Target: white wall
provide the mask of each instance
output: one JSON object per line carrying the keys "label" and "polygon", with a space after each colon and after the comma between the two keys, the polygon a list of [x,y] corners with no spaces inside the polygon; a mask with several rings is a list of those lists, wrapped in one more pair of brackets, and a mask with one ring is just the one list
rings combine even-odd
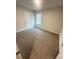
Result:
{"label": "white wall", "polygon": [[34,12],[30,10],[25,9],[17,6],[16,9],[16,31],[18,31],[30,28],[34,26]]}
{"label": "white wall", "polygon": [[57,34],[59,34],[63,25],[63,8],[59,7],[60,8],[55,8],[44,10],[42,12],[42,25],[41,23],[40,28],[47,30],[51,32],[53,32]]}
{"label": "white wall", "polygon": [[22,8],[18,7],[16,7],[16,31],[18,31],[24,29],[25,29],[25,25],[24,20],[25,22],[24,15],[24,10]]}
{"label": "white wall", "polygon": [[[19,55],[16,55],[16,59],[23,59],[21,53],[17,54]],[[16,53],[20,50],[19,49],[16,43]]]}
{"label": "white wall", "polygon": [[63,42],[63,30],[62,30],[59,36],[59,53],[57,57],[55,58],[58,59],[63,59],[63,44],[62,46]]}

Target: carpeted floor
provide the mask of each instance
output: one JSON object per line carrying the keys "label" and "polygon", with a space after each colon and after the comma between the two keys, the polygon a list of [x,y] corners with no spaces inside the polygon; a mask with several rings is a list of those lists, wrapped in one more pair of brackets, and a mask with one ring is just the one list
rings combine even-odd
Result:
{"label": "carpeted floor", "polygon": [[59,50],[58,45],[59,45],[58,40],[59,42],[59,36],[57,34],[48,32],[46,31],[35,28],[31,28],[33,29],[24,30],[26,31],[18,32],[16,35],[16,42],[18,45],[21,51],[23,59],[55,59],[55,58],[57,55]]}

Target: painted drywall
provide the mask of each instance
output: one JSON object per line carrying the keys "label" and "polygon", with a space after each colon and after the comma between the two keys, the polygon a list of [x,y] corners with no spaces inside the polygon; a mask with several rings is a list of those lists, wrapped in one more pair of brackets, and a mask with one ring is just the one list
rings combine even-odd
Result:
{"label": "painted drywall", "polygon": [[63,59],[63,30],[62,30],[59,36],[59,53],[57,57],[55,58],[58,59]]}
{"label": "painted drywall", "polygon": [[24,9],[26,8],[18,7],[17,5],[16,10],[16,30],[17,32],[23,30],[30,28],[34,26],[34,12],[30,10]]}
{"label": "painted drywall", "polygon": [[40,28],[50,31],[51,32],[55,32],[53,33],[59,34],[61,30],[61,28],[63,25],[63,8],[62,7],[58,7],[58,8],[47,9],[42,11],[42,19],[41,23]]}
{"label": "painted drywall", "polygon": [[[16,55],[16,59],[23,59],[21,53],[20,53]],[[16,54],[19,50],[19,49],[16,43]]]}
{"label": "painted drywall", "polygon": [[24,15],[24,10],[22,8],[18,7],[16,7],[16,31],[18,31],[24,29],[25,29],[25,25],[24,20],[25,22]]}

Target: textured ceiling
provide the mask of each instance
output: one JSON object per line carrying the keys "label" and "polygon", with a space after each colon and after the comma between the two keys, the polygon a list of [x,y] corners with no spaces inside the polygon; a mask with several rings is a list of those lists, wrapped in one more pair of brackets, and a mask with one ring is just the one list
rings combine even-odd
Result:
{"label": "textured ceiling", "polygon": [[[39,9],[44,9],[56,7],[62,7],[63,5],[63,0],[41,0],[42,2],[41,8]],[[16,5],[20,5],[19,6],[27,8],[33,10],[37,10],[37,9],[34,5],[33,0],[16,0]]]}

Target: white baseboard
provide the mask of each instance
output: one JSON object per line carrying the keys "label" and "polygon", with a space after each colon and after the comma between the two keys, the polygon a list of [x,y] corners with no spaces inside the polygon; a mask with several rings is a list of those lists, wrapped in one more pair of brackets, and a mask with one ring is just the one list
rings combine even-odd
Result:
{"label": "white baseboard", "polygon": [[17,30],[16,33],[26,30],[27,29],[20,29],[22,30]]}

